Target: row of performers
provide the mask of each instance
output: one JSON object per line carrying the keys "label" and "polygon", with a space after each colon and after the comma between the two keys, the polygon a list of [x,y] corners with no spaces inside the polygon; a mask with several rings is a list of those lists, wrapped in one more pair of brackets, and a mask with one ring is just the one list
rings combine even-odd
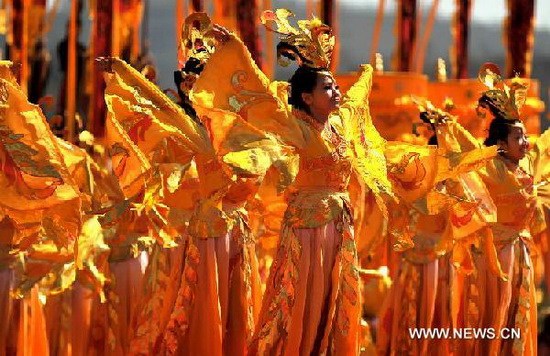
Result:
{"label": "row of performers", "polygon": [[[480,77],[488,87],[478,101],[493,117],[485,144],[481,145],[449,113],[420,101],[421,117],[434,131],[429,146],[385,141],[373,126],[368,104],[373,68],[363,65],[358,80],[343,96],[328,68],[334,41],[329,28],[316,19],[299,21],[296,28],[288,22],[289,10],[265,11],[261,22],[280,35],[279,54],[299,65],[289,82],[272,82],[258,69],[242,40],[222,27],[211,24],[206,14],[193,14],[185,23],[183,43],[189,59],[176,76],[182,103],[176,104],[143,75],[118,58],[97,59],[105,72],[107,114],[105,143],[100,145],[81,135],[92,149],[87,151],[53,136],[39,107],[30,104],[11,73],[11,62],[0,64],[0,187],[0,320],[0,354],[274,354],[424,354],[434,351],[447,354],[464,350],[472,354],[536,354],[537,316],[534,254],[539,251],[535,238],[545,231],[544,206],[547,201],[549,134],[545,132],[530,149],[519,113],[526,88],[517,81],[506,87],[494,65],[483,66]],[[446,339],[412,338],[409,328],[518,328],[519,339]],[[388,263],[395,281],[383,301],[361,287],[360,275]],[[381,304],[374,345],[367,325],[361,321],[363,304]],[[387,246],[400,253],[394,263],[382,257]]]}

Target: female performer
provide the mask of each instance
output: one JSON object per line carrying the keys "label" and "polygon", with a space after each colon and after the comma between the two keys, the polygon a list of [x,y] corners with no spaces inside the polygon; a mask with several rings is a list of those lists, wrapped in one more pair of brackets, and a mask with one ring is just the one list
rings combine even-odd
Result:
{"label": "female performer", "polygon": [[271,270],[256,332],[249,354],[320,354],[328,352],[356,355],[359,351],[359,324],[361,307],[356,247],[350,199],[347,191],[350,176],[354,171],[378,197],[378,202],[383,205],[380,195],[391,191],[382,150],[384,142],[371,124],[367,100],[371,85],[372,67],[364,66],[358,82],[342,97],[335,79],[328,69],[334,41],[329,27],[316,19],[299,22],[299,28],[292,27],[286,18],[292,14],[287,10],[264,12],[262,19],[265,24],[277,23],[282,39],[278,47],[279,53],[297,62],[299,66],[290,81],[290,96],[287,83],[271,83],[255,64],[243,43],[235,36],[218,27],[217,31],[226,36],[225,44],[219,47],[209,60],[191,95],[197,112],[214,109],[236,112],[255,127],[276,135],[289,152],[300,159],[296,177],[288,191],[288,205],[282,225],[279,245]]}
{"label": "female performer", "polygon": [[[532,258],[532,236],[543,230],[545,223],[537,195],[537,187],[543,184],[548,177],[541,177],[539,173],[545,165],[536,153],[542,150],[529,152],[529,147],[524,126],[520,118],[519,110],[527,88],[515,79],[510,87],[506,87],[499,74],[498,67],[491,63],[486,63],[480,70],[480,79],[491,88],[480,97],[479,106],[488,110],[494,117],[490,125],[485,145],[498,147],[499,154],[480,171],[482,177],[497,208],[497,219],[491,228],[501,266],[504,273],[502,277],[489,272],[487,256],[476,254],[476,272],[471,276],[468,312],[473,311],[472,327],[492,328],[496,336],[474,342],[475,354],[512,354],[535,355],[537,338],[537,316],[533,265]],[[540,142],[544,142],[549,135],[547,131],[541,137]],[[519,331],[519,335],[511,333]]]}

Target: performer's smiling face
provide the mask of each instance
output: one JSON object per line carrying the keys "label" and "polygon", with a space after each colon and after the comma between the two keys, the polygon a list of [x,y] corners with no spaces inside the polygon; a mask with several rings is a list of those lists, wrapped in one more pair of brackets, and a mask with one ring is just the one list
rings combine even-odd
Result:
{"label": "performer's smiling face", "polygon": [[506,157],[511,160],[516,162],[520,160],[525,157],[528,151],[529,147],[528,139],[527,139],[525,127],[522,123],[515,123],[510,126],[508,135],[506,141],[500,141],[499,143],[500,147],[504,149]]}
{"label": "performer's smiling face", "polygon": [[332,111],[339,107],[341,98],[341,94],[339,88],[331,74],[327,72],[319,72],[317,75],[317,81],[312,93],[302,93],[302,97],[305,104],[309,106],[310,112],[316,117],[327,118]]}

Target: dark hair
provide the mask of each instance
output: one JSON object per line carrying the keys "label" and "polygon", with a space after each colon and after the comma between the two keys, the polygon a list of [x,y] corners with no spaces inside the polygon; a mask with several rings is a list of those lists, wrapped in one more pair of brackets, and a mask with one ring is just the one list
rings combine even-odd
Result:
{"label": "dark hair", "polygon": [[490,123],[488,136],[484,142],[485,146],[493,146],[497,144],[499,140],[506,141],[511,131],[512,126],[516,124],[521,123],[521,120],[516,119],[512,120],[508,120],[501,116],[496,116]]}
{"label": "dark hair", "polygon": [[489,109],[492,114],[495,118],[499,117],[501,118],[505,118],[505,113],[495,105],[493,101],[487,94],[483,94],[478,100],[478,106],[487,109]]}
{"label": "dark hair", "polygon": [[431,121],[428,112],[424,111],[419,113],[420,119],[425,123],[429,125],[434,133],[429,139],[428,141],[428,145],[438,145],[437,137],[436,132],[436,125],[432,122]]}
{"label": "dark hair", "polygon": [[302,93],[312,93],[316,86],[319,75],[324,70],[320,69],[315,69],[307,67],[299,67],[292,76],[289,81],[290,85],[290,94],[288,100],[289,104],[295,108],[305,112],[310,113],[309,107],[303,100]]}
{"label": "dark hair", "polygon": [[202,63],[199,59],[192,57],[187,60],[182,69],[183,72],[190,73],[201,74],[204,69],[204,63]]}
{"label": "dark hair", "polygon": [[180,98],[180,105],[190,117],[196,121],[198,121],[197,115],[195,109],[192,107],[191,102],[187,94],[181,90],[180,86],[183,81],[185,73],[194,73],[198,75],[202,72],[204,68],[204,64],[197,59],[191,56],[186,62],[184,66],[181,70],[174,71],[174,81],[176,85],[177,91]]}
{"label": "dark hair", "polygon": [[291,61],[295,61],[301,68],[304,65],[309,65],[314,64],[301,54],[297,46],[287,43],[283,42],[279,42],[276,48],[277,50],[277,56],[279,60],[282,57],[284,57]]}

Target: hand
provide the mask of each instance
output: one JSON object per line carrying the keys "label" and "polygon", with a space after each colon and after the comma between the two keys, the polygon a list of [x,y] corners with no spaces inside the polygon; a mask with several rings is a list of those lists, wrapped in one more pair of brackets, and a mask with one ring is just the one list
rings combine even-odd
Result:
{"label": "hand", "polygon": [[97,57],[95,60],[97,64],[98,64],[102,71],[110,73],[114,73],[113,72],[112,66],[114,61],[112,57]]}
{"label": "hand", "polygon": [[20,62],[13,62],[10,68],[11,71],[13,75],[17,78],[20,76],[21,69],[22,67],[22,63]]}
{"label": "hand", "polygon": [[227,42],[230,38],[231,32],[226,28],[220,25],[216,24],[214,24],[212,29],[209,34],[210,35],[216,39],[220,44],[223,44]]}
{"label": "hand", "polygon": [[436,125],[447,125],[450,121],[451,123],[452,119],[449,115],[445,113],[441,113],[441,114],[438,118]]}

